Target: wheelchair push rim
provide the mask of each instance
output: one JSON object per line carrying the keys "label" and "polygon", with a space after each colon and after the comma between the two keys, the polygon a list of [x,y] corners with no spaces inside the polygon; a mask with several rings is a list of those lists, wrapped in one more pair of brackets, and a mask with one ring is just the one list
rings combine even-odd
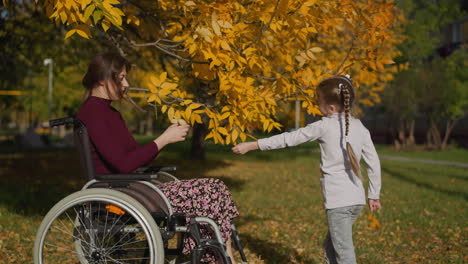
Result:
{"label": "wheelchair push rim", "polygon": [[63,199],[50,210],[42,222],[37,233],[34,248],[34,264],[61,263],[79,263],[83,264],[106,263],[146,263],[155,264],[164,263],[164,251],[162,239],[158,227],[148,211],[138,202],[126,194],[113,190],[97,188],[76,192]]}

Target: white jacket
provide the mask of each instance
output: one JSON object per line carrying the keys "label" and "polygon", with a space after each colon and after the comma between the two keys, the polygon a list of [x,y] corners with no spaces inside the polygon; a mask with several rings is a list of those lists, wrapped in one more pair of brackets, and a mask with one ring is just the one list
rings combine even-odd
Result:
{"label": "white jacket", "polygon": [[[322,173],[321,184],[325,208],[330,209],[347,206],[366,204],[364,189],[361,180],[355,176],[348,161],[348,157],[346,149],[345,130],[345,122],[344,113],[335,113],[327,117],[322,117],[322,120],[310,124],[293,132],[287,132],[267,138],[258,140],[259,147],[262,151],[289,147],[310,141],[318,140],[320,145],[321,155],[320,167]],[[367,165],[367,173],[369,178],[368,199],[379,199],[381,184],[381,171],[380,162],[369,132],[364,126],[359,119],[350,117],[350,124],[348,136],[351,145],[358,160],[362,157]]]}

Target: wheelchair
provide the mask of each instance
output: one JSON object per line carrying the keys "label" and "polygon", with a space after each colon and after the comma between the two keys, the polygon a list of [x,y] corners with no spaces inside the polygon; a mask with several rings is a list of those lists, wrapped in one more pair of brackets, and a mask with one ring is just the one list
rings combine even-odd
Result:
{"label": "wheelchair", "polygon": [[[176,171],[176,167],[147,167],[138,169],[132,174],[109,174],[101,175],[95,174],[90,142],[85,125],[73,117],[50,120],[50,126],[72,125],[74,139],[87,182],[82,189],[66,197],[51,208],[44,218],[37,232],[34,247],[34,264],[65,263],[96,264],[101,263],[145,263],[152,264],[201,263],[203,257],[208,251],[223,263],[231,263],[226,251],[221,233],[217,225],[212,219],[205,217],[196,217],[186,218],[185,214],[175,214],[168,200],[158,187],[162,183],[179,180],[171,174]],[[242,259],[243,263],[247,263],[235,226],[232,224],[232,240]],[[186,256],[182,255],[183,241],[189,235],[195,242],[195,248]],[[201,226],[212,231],[212,238],[202,237],[200,230]]]}

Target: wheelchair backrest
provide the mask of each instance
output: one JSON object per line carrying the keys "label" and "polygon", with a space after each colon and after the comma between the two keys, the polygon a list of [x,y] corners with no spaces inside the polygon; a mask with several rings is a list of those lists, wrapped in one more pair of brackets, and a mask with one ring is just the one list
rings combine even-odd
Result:
{"label": "wheelchair backrest", "polygon": [[79,119],[75,119],[74,126],[74,138],[75,144],[78,150],[80,158],[80,161],[85,173],[85,177],[87,180],[91,180],[95,178],[95,174],[94,163],[93,161],[91,144],[86,127]]}

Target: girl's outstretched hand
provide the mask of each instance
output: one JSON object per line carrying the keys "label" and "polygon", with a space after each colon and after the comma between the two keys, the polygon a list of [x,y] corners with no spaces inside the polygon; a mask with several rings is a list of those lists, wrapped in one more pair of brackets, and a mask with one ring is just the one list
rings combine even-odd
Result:
{"label": "girl's outstretched hand", "polygon": [[380,200],[369,199],[369,207],[371,211],[373,211],[380,210],[381,208]]}
{"label": "girl's outstretched hand", "polygon": [[232,150],[234,153],[242,155],[248,152],[249,151],[259,149],[258,144],[255,140],[254,142],[246,142],[240,143],[234,147],[233,146]]}

